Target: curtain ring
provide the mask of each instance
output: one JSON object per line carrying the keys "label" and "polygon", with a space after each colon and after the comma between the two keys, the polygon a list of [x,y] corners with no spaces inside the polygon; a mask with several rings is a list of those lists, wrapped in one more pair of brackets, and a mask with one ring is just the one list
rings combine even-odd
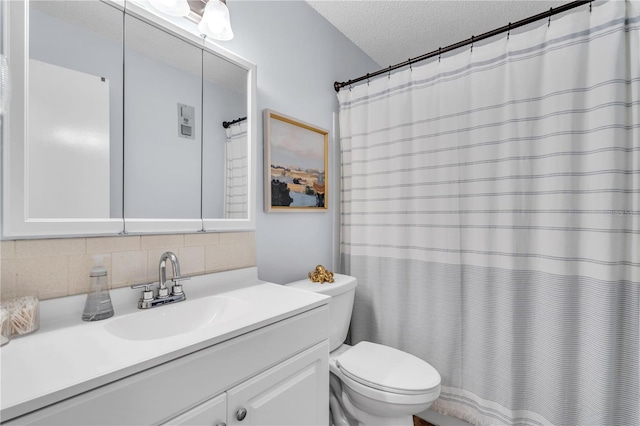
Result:
{"label": "curtain ring", "polygon": [[551,19],[551,15],[553,11],[553,8],[551,7],[549,12],[550,14],[548,20],[548,27],[550,27]]}
{"label": "curtain ring", "polygon": [[408,59],[408,60],[410,68],[410,71],[412,71],[412,65],[411,58]]}
{"label": "curtain ring", "polygon": [[590,1],[589,4],[589,8],[591,14],[592,11],[592,5],[593,1]]}
{"label": "curtain ring", "polygon": [[390,75],[392,67],[390,64],[388,72],[388,77],[390,80]]}
{"label": "curtain ring", "polygon": [[474,37],[472,34],[471,39],[471,53],[473,50],[474,41]]}
{"label": "curtain ring", "polygon": [[438,53],[439,51],[438,56],[438,60],[440,63],[441,59],[441,52],[442,48],[440,47],[439,46]]}
{"label": "curtain ring", "polygon": [[510,36],[511,27],[511,23],[510,21],[508,25],[507,40],[509,40]]}
{"label": "curtain ring", "polygon": [[367,85],[369,85],[370,81],[369,75],[371,74],[367,73],[366,78],[367,76]]}
{"label": "curtain ring", "polygon": [[352,90],[352,86],[353,85],[349,84],[349,89],[350,93]]}

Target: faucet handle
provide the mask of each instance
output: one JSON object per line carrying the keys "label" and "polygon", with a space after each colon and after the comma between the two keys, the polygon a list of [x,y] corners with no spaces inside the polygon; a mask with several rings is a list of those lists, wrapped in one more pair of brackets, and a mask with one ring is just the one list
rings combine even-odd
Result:
{"label": "faucet handle", "polygon": [[172,287],[172,294],[175,295],[180,295],[184,294],[183,290],[182,289],[181,281],[189,280],[192,277],[185,276],[187,277],[180,276],[176,276],[178,277],[173,277],[172,282],[173,280],[174,284]]}
{"label": "faucet handle", "polygon": [[153,281],[152,283],[149,283],[134,285],[131,286],[132,289],[135,289],[144,287],[144,291],[142,291],[142,295],[141,300],[144,301],[149,301],[154,299],[154,293],[152,289],[150,287],[154,285]]}

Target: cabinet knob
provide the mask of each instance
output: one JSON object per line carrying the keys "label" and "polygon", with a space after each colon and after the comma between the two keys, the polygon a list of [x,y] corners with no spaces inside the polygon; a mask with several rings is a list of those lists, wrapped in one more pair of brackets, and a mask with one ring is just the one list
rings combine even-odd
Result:
{"label": "cabinet knob", "polygon": [[238,421],[243,421],[247,414],[247,410],[244,408],[239,408],[236,413],[236,417]]}

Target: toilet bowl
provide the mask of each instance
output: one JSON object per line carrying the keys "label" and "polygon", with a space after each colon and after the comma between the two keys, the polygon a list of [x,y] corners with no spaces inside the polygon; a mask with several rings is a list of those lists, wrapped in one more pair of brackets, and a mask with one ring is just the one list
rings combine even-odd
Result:
{"label": "toilet bowl", "polygon": [[437,398],[440,392],[440,375],[432,366],[418,358],[390,347],[369,342],[361,342],[353,347],[344,344],[330,354],[330,373],[338,380],[332,380],[332,394],[340,396],[340,400],[345,410],[357,423],[351,421],[350,424],[374,425],[413,425],[412,415],[426,410]]}
{"label": "toilet bowl", "polygon": [[334,283],[314,283],[308,280],[297,281],[286,285],[305,291],[312,291],[332,296],[329,304],[330,338],[329,368],[331,376],[331,410],[332,424],[336,426],[378,425],[409,426],[413,425],[412,415],[426,410],[439,396],[441,378],[436,369],[423,360],[405,352],[383,345],[364,341],[352,346],[343,343],[348,331],[357,281],[354,277],[334,274]]}

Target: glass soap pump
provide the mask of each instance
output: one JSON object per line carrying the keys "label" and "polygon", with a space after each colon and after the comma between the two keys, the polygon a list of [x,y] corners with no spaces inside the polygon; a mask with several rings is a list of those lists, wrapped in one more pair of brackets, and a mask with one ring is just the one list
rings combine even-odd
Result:
{"label": "glass soap pump", "polygon": [[101,265],[97,258],[94,258],[94,266],[91,270],[90,277],[91,292],[87,294],[87,298],[82,316],[82,320],[87,321],[96,321],[109,318],[114,315],[114,312],[108,288],[107,279],[107,271],[105,267]]}

